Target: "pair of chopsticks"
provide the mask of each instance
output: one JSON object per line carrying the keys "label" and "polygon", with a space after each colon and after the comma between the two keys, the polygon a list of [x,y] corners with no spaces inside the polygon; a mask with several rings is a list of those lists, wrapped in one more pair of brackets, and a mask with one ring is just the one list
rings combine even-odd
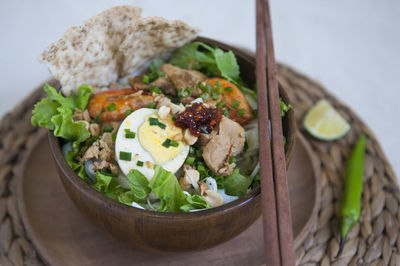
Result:
{"label": "pair of chopsticks", "polygon": [[[291,266],[295,265],[290,204],[286,171],[285,154],[284,150],[280,104],[277,77],[277,71],[274,52],[269,5],[268,0],[256,0],[256,76],[258,104],[259,138],[260,143],[259,150],[260,170],[262,198],[262,202],[265,262],[267,266],[282,265],[287,266]],[[271,126],[271,139],[270,136],[270,128]]]}

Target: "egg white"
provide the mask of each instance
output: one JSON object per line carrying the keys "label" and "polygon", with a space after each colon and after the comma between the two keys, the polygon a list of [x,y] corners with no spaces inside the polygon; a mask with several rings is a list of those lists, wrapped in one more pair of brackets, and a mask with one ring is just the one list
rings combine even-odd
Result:
{"label": "egg white", "polygon": [[[115,143],[115,152],[118,164],[122,172],[126,175],[133,169],[137,169],[150,181],[154,174],[154,171],[152,167],[148,167],[148,161],[155,166],[155,161],[150,153],[141,146],[138,135],[138,129],[149,115],[157,114],[157,109],[142,108],[133,112],[123,120],[118,130]],[[176,157],[171,160],[166,162],[161,165],[164,169],[173,173],[177,172],[181,167],[185,161],[189,151],[189,145],[184,145],[183,149]],[[131,161],[120,160],[119,156],[121,151],[131,153]],[[125,129],[128,129],[132,132],[136,132],[136,137],[132,139],[125,138]],[[137,166],[137,161],[141,161],[145,164],[142,166]]]}

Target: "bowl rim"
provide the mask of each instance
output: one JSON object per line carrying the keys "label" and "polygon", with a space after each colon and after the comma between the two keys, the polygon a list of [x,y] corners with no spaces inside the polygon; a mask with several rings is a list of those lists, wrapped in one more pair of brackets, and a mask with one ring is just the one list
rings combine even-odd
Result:
{"label": "bowl rim", "polygon": [[[243,196],[229,203],[216,207],[194,212],[162,212],[139,209],[122,203],[110,198],[94,189],[78,176],[67,163],[62,153],[59,139],[54,136],[53,132],[49,130],[48,133],[49,142],[53,157],[63,175],[79,192],[84,194],[97,204],[104,204],[108,205],[110,210],[119,214],[119,215],[135,217],[140,216],[150,217],[162,221],[183,221],[207,219],[214,216],[218,216],[222,214],[242,207],[252,201],[261,197],[261,188],[259,187],[247,193]],[[255,66],[255,58],[249,54],[239,49],[212,39],[199,36],[193,41],[199,41],[207,43],[212,43],[220,48],[224,50],[231,50],[235,55],[241,57]],[[289,161],[294,148],[295,136],[295,125],[293,108],[291,108],[288,113],[289,128],[292,128],[292,136],[289,147],[287,147],[288,156],[287,161]],[[284,91],[284,96],[285,100],[290,102],[286,93]],[[64,178],[59,173],[60,179]]]}

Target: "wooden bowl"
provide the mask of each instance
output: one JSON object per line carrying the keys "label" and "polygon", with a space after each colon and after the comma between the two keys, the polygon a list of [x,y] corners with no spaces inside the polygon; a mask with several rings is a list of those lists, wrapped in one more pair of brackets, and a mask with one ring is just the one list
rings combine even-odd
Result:
{"label": "wooden bowl", "polygon": [[[224,242],[239,234],[251,225],[261,215],[261,199],[260,188],[254,190],[236,201],[214,208],[198,212],[182,213],[166,213],[143,210],[128,206],[111,199],[95,190],[78,177],[68,165],[63,156],[58,138],[54,137],[53,132],[49,132],[49,138],[50,146],[59,176],[67,193],[79,210],[94,224],[108,234],[137,248],[150,251],[163,252],[185,252],[206,249]],[[211,45],[216,45],[224,50],[232,50],[236,55],[241,71],[241,75],[248,84],[255,84],[255,59],[247,54],[228,45],[204,38],[196,39]],[[287,139],[286,152],[286,160],[288,164],[292,154],[295,140],[295,116],[291,109],[283,121],[283,132]],[[281,95],[288,104],[288,98],[284,91],[280,88]]]}

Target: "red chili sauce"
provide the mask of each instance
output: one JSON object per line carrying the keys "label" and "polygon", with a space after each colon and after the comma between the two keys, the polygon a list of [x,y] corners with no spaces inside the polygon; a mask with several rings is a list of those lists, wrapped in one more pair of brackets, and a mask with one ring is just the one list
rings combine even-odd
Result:
{"label": "red chili sauce", "polygon": [[184,112],[178,115],[175,122],[175,126],[185,129],[188,127],[192,135],[197,136],[201,133],[210,134],[214,127],[220,123],[222,116],[222,111],[216,108],[208,108],[201,103],[193,103],[191,106],[187,107]]}

